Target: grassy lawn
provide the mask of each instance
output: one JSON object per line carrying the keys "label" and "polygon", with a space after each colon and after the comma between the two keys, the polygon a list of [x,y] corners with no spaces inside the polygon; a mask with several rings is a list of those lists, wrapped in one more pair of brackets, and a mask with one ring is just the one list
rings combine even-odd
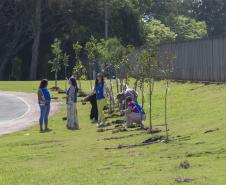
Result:
{"label": "grassy lawn", "polygon": [[[40,134],[38,130],[38,125],[30,129],[20,132],[0,137],[0,185],[116,185],[170,185],[177,184],[174,178],[179,177],[192,178],[191,185],[225,185],[226,179],[226,138],[226,85],[209,85],[185,83],[172,83],[169,98],[169,125],[171,138],[188,137],[188,139],[174,140],[167,144],[162,143],[128,149],[114,150],[105,150],[105,147],[113,147],[121,144],[138,143],[154,136],[146,134],[143,134],[128,138],[111,140],[102,140],[105,138],[142,133],[132,129],[127,132],[112,134],[112,131],[98,132],[96,126],[90,123],[89,116],[90,106],[78,103],[78,107],[79,119],[81,130],[77,131],[68,131],[65,127],[65,123],[62,119],[65,115],[65,105],[61,95],[54,94],[54,96],[59,96],[59,100],[62,101],[60,112],[50,119],[50,126],[54,131],[44,134]],[[163,124],[164,100],[164,82],[157,82],[154,96],[154,126],[163,130],[164,128],[156,126]],[[37,91],[38,82],[0,82],[0,90],[14,91],[35,92]],[[179,164],[186,159],[190,164],[190,168],[186,169],[180,168]],[[83,89],[89,92],[89,82],[83,82]],[[204,132],[213,129],[220,129],[206,134]],[[164,135],[164,132],[157,134]],[[61,81],[62,89],[64,85]]]}

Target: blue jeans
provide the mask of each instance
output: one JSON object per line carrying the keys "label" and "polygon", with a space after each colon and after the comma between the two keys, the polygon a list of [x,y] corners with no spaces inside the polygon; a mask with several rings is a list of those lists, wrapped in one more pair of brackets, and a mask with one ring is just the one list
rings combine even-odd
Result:
{"label": "blue jeans", "polygon": [[41,127],[43,125],[43,121],[44,123],[47,128],[48,122],[48,118],[50,111],[50,104],[45,104],[47,105],[40,105],[40,117],[39,122]]}

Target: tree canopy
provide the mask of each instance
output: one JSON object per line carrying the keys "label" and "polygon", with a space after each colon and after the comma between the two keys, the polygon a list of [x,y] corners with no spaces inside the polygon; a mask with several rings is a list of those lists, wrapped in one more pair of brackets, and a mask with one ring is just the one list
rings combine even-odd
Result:
{"label": "tree canopy", "polygon": [[[63,52],[69,54],[68,63],[68,74],[72,73],[75,63],[74,56],[73,43],[79,42],[84,48],[91,36],[98,40],[104,38],[104,0],[38,0],[0,0],[0,79],[6,79],[31,80],[43,78],[54,78],[54,74],[51,73],[51,67],[48,62],[51,58],[51,45],[57,37],[61,42]],[[136,47],[144,45],[147,40],[152,43],[154,38],[158,38],[154,42],[161,43],[170,40],[187,40],[203,38],[207,36],[207,31],[210,36],[225,34],[226,30],[226,1],[218,0],[126,0],[108,0],[109,14],[108,20],[109,24],[109,38],[117,38],[121,42],[123,46],[132,45]],[[81,61],[87,69],[88,58],[87,52],[83,49],[80,54]],[[60,69],[58,77],[64,78],[64,69]],[[15,64],[17,69],[22,71],[16,73],[14,72]]]}
{"label": "tree canopy", "polygon": [[207,27],[205,22],[204,21],[200,22],[197,22],[195,19],[183,16],[178,16],[175,20],[174,26],[174,30],[177,35],[177,40],[190,40],[199,39],[203,38],[207,36]]}

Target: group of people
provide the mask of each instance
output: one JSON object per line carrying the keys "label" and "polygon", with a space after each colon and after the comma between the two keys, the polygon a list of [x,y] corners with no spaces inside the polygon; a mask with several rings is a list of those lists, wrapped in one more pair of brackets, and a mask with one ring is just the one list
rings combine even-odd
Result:
{"label": "group of people", "polygon": [[[104,75],[102,73],[98,73],[96,78],[95,85],[92,92],[89,96],[82,100],[84,102],[90,101],[92,107],[90,115],[90,119],[91,119],[95,122],[97,122],[97,126],[100,127],[104,126],[106,120],[104,112],[104,108],[106,105],[107,91],[107,87],[104,79]],[[79,89],[78,88],[76,80],[73,76],[69,80],[70,87],[67,90],[66,95],[67,117],[67,128],[70,129],[75,130],[79,129],[78,117],[77,110],[77,98]],[[129,93],[129,94],[125,92],[124,100],[125,100],[127,106],[121,112],[125,115],[126,121],[126,125],[125,123],[126,128],[131,127],[133,123],[137,123],[143,126],[143,122],[146,118],[145,113],[141,106],[137,102],[137,96]],[[50,93],[48,89],[48,80],[43,79],[40,84],[38,92],[38,102],[40,109],[40,117],[39,121],[40,127],[40,132],[45,132],[50,130],[48,127],[48,118],[50,111],[51,97]]]}

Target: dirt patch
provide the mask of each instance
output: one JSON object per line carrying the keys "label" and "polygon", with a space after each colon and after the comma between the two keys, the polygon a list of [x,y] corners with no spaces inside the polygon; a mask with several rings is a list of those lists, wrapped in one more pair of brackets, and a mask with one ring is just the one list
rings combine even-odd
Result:
{"label": "dirt patch", "polygon": [[204,142],[199,142],[195,143],[195,145],[201,145],[206,143]]}
{"label": "dirt patch", "polygon": [[174,137],[171,138],[172,141],[186,141],[191,140],[191,136],[176,136],[176,138]]}
{"label": "dirt patch", "polygon": [[114,113],[114,114],[111,115],[114,117],[123,117],[123,115]]}
{"label": "dirt patch", "polygon": [[190,163],[186,160],[187,161],[182,161],[179,166],[180,168],[185,169],[189,169],[190,167]]}
{"label": "dirt patch", "polygon": [[101,132],[110,131],[114,130],[114,128],[99,128],[98,127],[97,132]]}
{"label": "dirt patch", "polygon": [[157,128],[155,129],[147,129],[146,134],[154,134],[162,132],[161,131],[161,130]]}
{"label": "dirt patch", "polygon": [[58,143],[60,142],[56,140],[50,140],[48,141],[42,141],[30,143],[22,143],[21,146],[32,146],[46,144],[50,144],[55,143],[53,144]]}
{"label": "dirt patch", "polygon": [[89,95],[85,92],[81,90],[79,90],[78,95],[78,97],[85,97]]}
{"label": "dirt patch", "polygon": [[127,129],[123,127],[120,127],[112,131],[112,134],[123,132],[127,132],[128,130]]}
{"label": "dirt patch", "polygon": [[124,124],[125,122],[125,120],[115,120],[111,122],[114,124]]}
{"label": "dirt patch", "polygon": [[204,134],[215,132],[221,130],[218,128],[214,129],[211,129],[204,132]]}
{"label": "dirt patch", "polygon": [[66,94],[66,91],[64,90],[58,90],[58,94]]}
{"label": "dirt patch", "polygon": [[157,137],[150,138],[142,142],[142,143],[146,144],[144,143],[150,143],[158,141],[161,141],[165,138],[162,136],[155,136]]}
{"label": "dirt patch", "polygon": [[203,156],[214,155],[225,154],[226,153],[226,149],[222,148],[221,149],[214,151],[208,151],[196,153],[188,153],[187,152],[186,157],[199,157]]}
{"label": "dirt patch", "polygon": [[58,87],[56,87],[54,86],[49,89],[52,91],[61,91],[62,89]]}
{"label": "dirt patch", "polygon": [[120,144],[116,147],[109,147],[105,148],[105,150],[109,150],[120,149],[127,149],[137,147],[150,145],[162,142],[164,142],[163,137],[164,136],[161,136],[152,138],[146,140],[141,143],[139,143],[124,145]]}
{"label": "dirt patch", "polygon": [[192,178],[178,177],[176,177],[175,180],[177,183],[188,183],[194,181],[194,179]]}
{"label": "dirt patch", "polygon": [[117,140],[122,139],[129,138],[141,135],[144,133],[140,133],[138,134],[132,134],[124,136],[120,136],[116,137],[118,136],[114,137],[105,138],[102,140]]}

